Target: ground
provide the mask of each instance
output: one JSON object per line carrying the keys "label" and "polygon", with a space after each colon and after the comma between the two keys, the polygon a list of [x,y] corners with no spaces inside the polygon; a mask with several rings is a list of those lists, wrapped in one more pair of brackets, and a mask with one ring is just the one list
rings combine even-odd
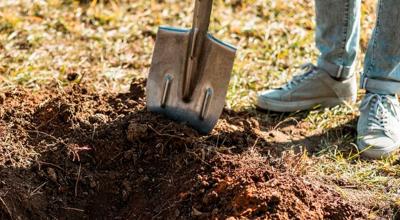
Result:
{"label": "ground", "polygon": [[[186,125],[174,123],[162,116],[146,112],[145,85],[158,25],[189,27],[191,20],[192,1],[117,1],[51,0],[45,1],[5,0],[0,3],[0,219],[237,219],[241,218],[294,219],[400,219],[400,164],[396,157],[381,161],[370,161],[360,158],[355,146],[355,126],[358,115],[358,103],[327,109],[316,108],[311,111],[284,114],[257,111],[254,106],[256,90],[277,86],[289,80],[302,63],[315,61],[318,54],[313,44],[314,13],[312,0],[277,0],[215,1],[211,32],[217,37],[239,47],[224,112],[214,131],[209,135],[201,135]],[[361,71],[363,53],[374,22],[375,1],[367,0],[363,3],[361,54],[358,59],[358,67]]]}

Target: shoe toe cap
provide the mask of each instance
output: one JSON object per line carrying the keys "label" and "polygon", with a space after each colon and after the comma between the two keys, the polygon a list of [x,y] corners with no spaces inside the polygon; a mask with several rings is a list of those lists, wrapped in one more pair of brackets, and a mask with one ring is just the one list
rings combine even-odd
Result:
{"label": "shoe toe cap", "polygon": [[384,158],[389,156],[395,151],[399,148],[400,142],[400,137],[394,138],[389,137],[380,133],[376,133],[378,134],[370,134],[363,136],[359,137],[358,144],[359,149],[362,153],[364,157],[365,156],[372,159],[379,159]]}
{"label": "shoe toe cap", "polygon": [[280,89],[273,89],[269,90],[266,90],[259,93],[258,94],[258,99],[261,100],[270,99],[277,100],[281,100],[282,95],[283,95]]}

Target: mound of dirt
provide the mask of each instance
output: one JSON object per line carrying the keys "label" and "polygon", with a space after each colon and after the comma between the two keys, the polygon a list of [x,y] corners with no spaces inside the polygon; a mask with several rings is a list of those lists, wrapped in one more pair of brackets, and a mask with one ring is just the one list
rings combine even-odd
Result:
{"label": "mound of dirt", "polygon": [[196,210],[195,215],[203,216],[214,219],[222,219],[229,215],[233,219],[237,219],[234,217],[247,217],[253,219],[259,218],[278,219],[351,219],[362,217],[363,213],[340,199],[340,195],[315,182],[311,182],[301,177],[300,173],[296,173],[297,168],[288,165],[299,159],[292,156],[282,158],[279,162],[270,158],[263,157],[256,152],[250,151],[243,155],[232,156],[230,155],[224,155],[216,158],[215,164],[210,174],[202,176],[198,176],[198,181],[191,192],[194,197],[193,209]]}
{"label": "mound of dirt", "polygon": [[260,129],[260,123],[248,112],[225,111],[215,130],[209,136],[202,136],[184,124],[178,124],[163,117],[146,111],[144,96],[144,80],[132,82],[129,94],[98,94],[76,85],[64,90],[51,87],[37,93],[20,89],[7,92],[1,97],[0,118],[0,219],[165,219],[228,219],[251,218],[296,219],[349,219],[366,217],[362,208],[353,206],[341,198],[339,194],[303,176],[305,171],[300,157],[281,153]]}

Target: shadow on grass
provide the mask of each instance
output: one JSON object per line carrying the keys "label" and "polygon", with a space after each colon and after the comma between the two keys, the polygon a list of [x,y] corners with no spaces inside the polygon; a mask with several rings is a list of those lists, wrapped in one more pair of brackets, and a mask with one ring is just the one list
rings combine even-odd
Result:
{"label": "shadow on grass", "polygon": [[283,113],[269,112],[253,109],[251,109],[246,111],[235,113],[234,114],[246,116],[245,118],[257,121],[257,126],[253,126],[251,135],[258,138],[256,143],[255,141],[249,144],[252,145],[257,145],[272,153],[276,156],[280,156],[281,153],[288,150],[292,150],[299,151],[306,150],[309,155],[319,156],[325,152],[332,150],[336,150],[345,155],[356,154],[358,153],[354,143],[356,139],[356,128],[357,118],[351,119],[336,127],[328,129],[324,129],[310,128],[312,125],[304,120],[309,116],[309,112],[305,111],[294,113]]}

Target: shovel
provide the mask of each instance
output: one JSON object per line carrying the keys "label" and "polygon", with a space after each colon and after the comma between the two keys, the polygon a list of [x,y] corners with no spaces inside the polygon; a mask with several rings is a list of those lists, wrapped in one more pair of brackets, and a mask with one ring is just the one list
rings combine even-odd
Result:
{"label": "shovel", "polygon": [[149,75],[147,83],[147,107],[149,111],[154,112],[161,113],[174,120],[181,122],[186,122],[201,133],[207,134],[214,128],[222,112],[224,106],[232,69],[236,52],[236,48],[217,39],[208,33],[208,30],[212,8],[212,0],[196,0],[195,5],[193,24],[192,29],[185,29],[169,27],[159,27]]}

